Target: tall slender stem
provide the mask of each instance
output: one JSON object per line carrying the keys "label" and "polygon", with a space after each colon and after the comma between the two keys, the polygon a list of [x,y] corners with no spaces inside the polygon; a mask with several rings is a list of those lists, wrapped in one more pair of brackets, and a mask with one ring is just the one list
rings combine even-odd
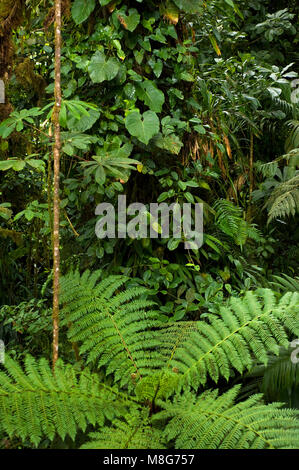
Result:
{"label": "tall slender stem", "polygon": [[53,370],[55,367],[59,353],[59,291],[60,261],[59,232],[60,213],[59,202],[59,184],[60,162],[60,150],[61,146],[60,131],[59,117],[61,106],[61,25],[61,0],[55,0],[55,87],[54,92],[55,98],[55,102],[52,121],[53,121],[54,131],[54,149],[53,153],[54,159],[54,183],[53,206],[53,318]]}
{"label": "tall slender stem", "polygon": [[251,132],[250,137],[250,151],[249,170],[249,176],[250,184],[249,191],[249,195],[250,205],[252,200],[252,195],[254,184],[254,176],[253,171],[254,161],[254,157],[253,153],[254,149],[254,137],[253,132]]}

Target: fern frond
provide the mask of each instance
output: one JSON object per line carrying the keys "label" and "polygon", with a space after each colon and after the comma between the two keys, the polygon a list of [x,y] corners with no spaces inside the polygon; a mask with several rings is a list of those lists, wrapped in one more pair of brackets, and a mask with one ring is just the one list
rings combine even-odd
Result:
{"label": "fern frond", "polygon": [[98,367],[105,366],[108,374],[113,373],[116,381],[120,381],[121,386],[131,384],[160,365],[159,356],[155,348],[159,348],[158,333],[153,329],[160,325],[157,312],[150,309],[156,304],[154,302],[146,299],[147,289],[140,287],[134,287],[123,290],[119,290],[128,279],[123,276],[111,276],[97,284],[97,277],[87,272],[80,277],[77,273],[72,273],[64,277],[61,282],[61,300],[63,307],[62,314],[72,325],[69,331],[70,340],[82,343],[80,350],[82,354],[87,353],[87,363],[95,361]]}
{"label": "fern frond", "polygon": [[[268,363],[268,352],[278,354],[280,346],[288,347],[288,332],[299,333],[299,320],[298,315],[299,293],[287,293],[278,302],[270,289],[261,289],[255,292],[247,292],[243,299],[232,297],[228,305],[221,307],[218,314],[208,314],[207,319],[194,322],[178,322],[166,325],[160,322],[155,311],[145,311],[148,301],[138,299],[143,290],[139,288],[117,293],[113,296],[110,289],[110,301],[105,296],[105,292],[100,283],[88,290],[88,276],[84,276],[83,286],[80,285],[80,278],[76,277],[77,287],[72,299],[64,307],[73,324],[70,330],[70,339],[82,342],[81,352],[88,352],[88,361],[95,360],[99,366],[104,366],[107,374],[113,373],[120,385],[134,387],[142,379],[143,384],[138,393],[142,396],[144,392],[149,400],[168,395],[178,387],[190,385],[195,389],[206,383],[208,376],[217,383],[220,377],[230,378],[233,368],[240,373],[251,368],[256,358],[262,363]],[[146,392],[141,390],[146,384]],[[147,375],[151,383],[147,384]],[[121,280],[116,280],[117,286]]]}
{"label": "fern frond", "polygon": [[259,232],[254,225],[250,224],[243,219],[243,212],[241,208],[233,204],[230,200],[220,199],[216,201],[213,207],[215,211],[215,218],[216,226],[224,233],[233,239],[236,244],[240,245],[244,245],[248,237],[257,240],[260,238]]}
{"label": "fern frond", "polygon": [[285,144],[285,147],[287,151],[297,148],[299,148],[299,120],[291,120],[286,123],[287,125],[291,130]]}
{"label": "fern frond", "polygon": [[[299,306],[299,293],[287,293],[277,302],[273,292],[269,289],[260,289],[256,293],[248,291],[243,299],[233,297],[227,306],[220,307],[219,315],[209,314],[207,321],[195,321],[197,331],[191,330],[176,347],[175,351],[171,352],[167,370],[173,370],[177,372],[177,381],[180,386],[190,385],[195,388],[205,384],[209,375],[216,383],[221,376],[228,379],[234,369],[241,373],[253,365],[254,357],[266,365],[268,358],[268,352],[278,355],[280,346],[288,347],[288,330],[297,335],[299,328],[298,310]],[[184,328],[183,322],[168,327],[173,335],[180,335],[180,328]]]}
{"label": "fern frond", "polygon": [[32,356],[28,355],[25,360],[25,372],[18,363],[6,355],[5,362],[6,372],[0,370],[0,430],[11,436],[20,436],[23,440],[28,439],[37,446],[44,435],[51,441],[57,433],[63,440],[68,434],[73,440],[78,429],[85,430],[88,424],[97,425],[103,425],[105,419],[120,415],[126,411],[135,402],[126,395],[119,393],[116,388],[112,388],[100,383],[98,376],[90,373],[87,368],[79,373],[70,365],[65,365],[59,360],[56,365],[54,376],[46,359],[35,360]]}
{"label": "fern frond", "polygon": [[215,211],[216,225],[225,233],[233,238],[234,238],[239,234],[240,223],[243,219],[242,218],[242,210],[240,207],[236,206],[230,201],[224,199],[220,199],[216,201],[213,207]]}
{"label": "fern frond", "polygon": [[268,209],[268,224],[274,219],[280,217],[284,218],[291,215],[293,216],[299,212],[299,173],[294,176],[286,181],[281,182],[276,186],[272,192],[270,197],[266,202],[264,207]]}
{"label": "fern frond", "polygon": [[127,415],[122,419],[114,420],[112,426],[108,426],[101,428],[99,432],[92,433],[88,436],[93,440],[84,444],[81,448],[84,449],[161,449],[165,448],[163,435],[163,431],[155,428],[151,425],[147,410],[142,410],[142,412]]}
{"label": "fern frond", "polygon": [[254,395],[242,402],[234,404],[236,398],[239,391],[239,386],[230,389],[226,394],[218,396],[218,391],[206,391],[198,398],[187,392],[177,398],[172,402],[163,403],[159,405],[165,409],[155,416],[155,420],[170,420],[166,427],[165,432],[168,440],[175,440],[175,449],[234,449],[299,448],[299,411],[293,410],[281,409],[282,404],[278,403],[267,405],[263,404],[261,395]]}
{"label": "fern frond", "polygon": [[270,285],[274,287],[274,288],[278,288],[284,292],[299,292],[299,277],[297,276],[293,278],[285,274],[283,274],[280,276],[274,275],[272,276],[275,281],[270,282]]}

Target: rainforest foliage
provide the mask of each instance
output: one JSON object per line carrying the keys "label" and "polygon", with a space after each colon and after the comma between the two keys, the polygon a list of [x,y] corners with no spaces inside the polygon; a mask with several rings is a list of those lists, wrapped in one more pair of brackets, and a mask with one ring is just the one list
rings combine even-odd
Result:
{"label": "rainforest foliage", "polygon": [[[207,448],[299,448],[299,353],[299,272],[299,133],[298,8],[297,1],[257,0],[62,0],[61,103],[59,118],[61,134],[60,169],[60,267],[59,358],[52,368],[53,226],[53,147],[55,135],[54,88],[56,82],[54,41],[55,1],[0,0],[0,79],[5,89],[5,99],[0,102],[0,399],[0,448],[196,449]],[[98,239],[94,230],[100,218],[95,212],[98,203],[108,202],[117,207],[119,195],[126,195],[127,204],[139,201],[149,210],[150,202],[203,204],[203,245],[185,250],[185,236],[161,238],[161,227],[146,216],[157,236]]]}

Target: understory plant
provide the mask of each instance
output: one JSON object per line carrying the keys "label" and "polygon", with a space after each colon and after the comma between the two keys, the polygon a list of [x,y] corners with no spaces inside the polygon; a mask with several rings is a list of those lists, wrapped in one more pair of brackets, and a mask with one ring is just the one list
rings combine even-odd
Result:
{"label": "understory plant", "polygon": [[1,433],[11,438],[17,437],[29,445],[38,446],[44,437],[51,441],[59,436],[63,441],[68,436],[75,440],[80,430],[81,448],[138,448],[145,449],[174,448],[189,449],[212,448],[296,448],[299,444],[298,410],[286,408],[282,402],[265,403],[262,393],[246,394],[242,378],[259,363],[266,366],[270,355],[278,356],[282,348],[288,348],[290,338],[299,334],[298,306],[299,296],[298,292],[288,292],[278,298],[270,289],[249,290],[242,298],[232,297],[220,307],[217,313],[203,315],[199,321],[166,322],[145,288],[139,286],[123,288],[128,280],[125,276],[110,276],[99,282],[100,273],[86,271],[81,277],[78,271],[66,275],[61,282],[62,323],[68,330],[68,337],[75,348],[79,347],[77,362],[65,364],[59,359],[53,372],[46,358],[37,359],[28,354],[20,364],[7,355],[4,369],[0,374]]}

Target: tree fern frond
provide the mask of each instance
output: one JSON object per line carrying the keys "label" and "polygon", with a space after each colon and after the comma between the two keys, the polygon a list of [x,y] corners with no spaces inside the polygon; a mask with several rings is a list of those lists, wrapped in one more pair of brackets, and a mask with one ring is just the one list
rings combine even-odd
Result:
{"label": "tree fern frond", "polygon": [[219,397],[217,391],[205,391],[198,399],[191,393],[186,392],[181,396],[176,397],[173,402],[159,403],[165,409],[155,415],[155,420],[170,420],[166,427],[165,432],[168,440],[175,440],[175,448],[180,449],[212,449],[277,448],[298,448],[299,444],[299,412],[295,410],[280,409],[283,404],[277,403],[269,405],[262,404],[261,395],[255,395],[244,401],[234,405],[239,389],[238,385]]}
{"label": "tree fern frond", "polygon": [[[261,289],[255,292],[247,292],[243,299],[232,297],[228,305],[221,307],[218,314],[209,314],[207,319],[194,322],[178,322],[166,325],[160,322],[156,311],[144,311],[147,304],[145,299],[139,302],[139,296],[143,291],[138,288],[117,293],[108,300],[104,299],[104,289],[101,296],[95,297],[100,287],[96,286],[89,291],[85,283],[83,294],[77,289],[73,299],[64,308],[73,324],[70,330],[70,340],[82,342],[81,352],[87,352],[89,361],[95,360],[99,366],[104,366],[108,374],[112,373],[121,386],[134,386],[145,377],[150,376],[151,385],[145,381],[147,397],[153,399],[158,396],[166,396],[177,387],[189,385],[195,388],[205,384],[209,375],[217,383],[220,377],[229,378],[233,369],[241,373],[251,367],[256,359],[267,364],[269,351],[278,355],[280,346],[288,346],[288,330],[295,334],[299,331],[299,320],[298,315],[299,293],[287,293],[278,302],[270,289]],[[84,302],[78,303],[76,295],[83,295]],[[142,384],[138,392],[143,395]],[[128,303],[131,298],[136,299]]]}
{"label": "tree fern frond", "polygon": [[240,221],[242,221],[242,210],[240,207],[236,206],[230,201],[224,199],[220,199],[216,201],[213,207],[215,211],[216,225],[218,225],[221,230],[225,233],[233,238],[234,238],[239,234]]}
{"label": "tree fern frond", "polygon": [[251,238],[259,241],[260,236],[259,232],[255,226],[250,224],[245,220],[243,218],[243,212],[241,208],[233,204],[231,201],[223,199],[218,199],[214,205],[216,226],[225,234],[232,238],[237,245],[244,245],[247,238]]}
{"label": "tree fern frond", "polygon": [[155,303],[145,298],[148,292],[144,287],[134,287],[119,291],[128,278],[121,276],[111,276],[97,284],[92,281],[89,286],[89,273],[85,274],[80,278],[77,274],[71,273],[61,280],[61,301],[64,307],[62,313],[68,321],[73,323],[69,331],[69,337],[71,341],[78,341],[82,343],[80,352],[88,355],[88,362],[96,361],[98,366],[106,366],[107,373],[114,373],[115,379],[123,385],[131,384],[160,365],[159,358],[155,350],[159,345],[157,338],[158,332],[153,329],[161,324],[158,320],[158,312],[151,310]]}
{"label": "tree fern frond", "polygon": [[163,435],[163,431],[152,426],[148,415],[149,414],[148,410],[144,410],[141,412],[127,415],[122,419],[114,420],[112,426],[108,426],[101,428],[99,432],[92,433],[88,436],[93,440],[84,444],[81,448],[84,449],[161,449],[165,448]]}
{"label": "tree fern frond", "polygon": [[[168,369],[177,371],[178,383],[182,386],[187,384],[195,388],[205,384],[209,375],[216,383],[221,376],[227,379],[231,376],[232,369],[236,369],[240,373],[252,366],[254,358],[265,364],[268,360],[268,351],[278,355],[280,346],[288,347],[288,340],[287,331],[298,332],[299,322],[298,314],[299,300],[299,293],[287,293],[277,302],[273,292],[269,289],[261,289],[256,292],[247,292],[243,299],[233,297],[227,306],[220,307],[219,315],[210,314],[207,321],[196,321],[196,331],[191,331],[179,345],[168,363]],[[183,321],[167,328],[172,328],[179,333],[180,327],[184,328]]]}
{"label": "tree fern frond", "polygon": [[274,219],[280,217],[284,218],[291,215],[293,216],[299,212],[299,174],[297,174],[286,181],[281,182],[276,186],[272,192],[270,197],[266,202],[264,207],[268,209],[268,223]]}
{"label": "tree fern frond", "polygon": [[25,371],[23,371],[19,364],[6,355],[5,362],[6,372],[0,370],[0,430],[11,436],[20,436],[23,440],[28,439],[37,446],[44,435],[52,440],[57,433],[63,440],[68,434],[73,440],[78,429],[85,430],[88,424],[103,424],[106,418],[118,416],[127,411],[128,407],[135,403],[127,395],[119,393],[116,389],[100,383],[98,376],[90,373],[87,368],[79,373],[70,365],[64,365],[60,360],[55,367],[55,376],[52,372],[46,359],[35,360],[32,356],[26,356],[25,363]]}

